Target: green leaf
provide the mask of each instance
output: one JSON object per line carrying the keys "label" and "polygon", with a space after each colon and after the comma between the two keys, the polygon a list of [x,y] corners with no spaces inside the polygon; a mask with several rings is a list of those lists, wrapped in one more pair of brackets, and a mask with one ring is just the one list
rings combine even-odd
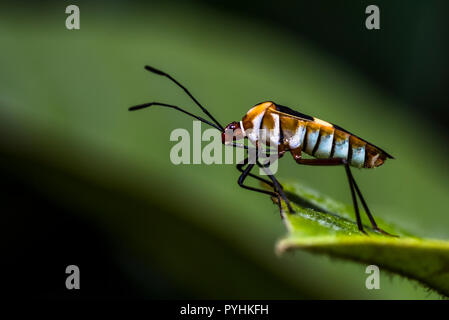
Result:
{"label": "green leaf", "polygon": [[301,249],[313,253],[324,254],[334,258],[339,258],[359,262],[365,264],[373,264],[384,270],[415,280],[445,296],[449,296],[449,241],[426,239],[419,238],[394,225],[386,223],[376,216],[376,220],[379,226],[386,231],[399,237],[385,236],[376,232],[364,221],[365,228],[368,232],[368,236],[359,232],[355,220],[352,206],[343,204],[324,196],[297,183],[283,183],[284,189],[295,210],[295,214],[289,214],[284,203],[283,208],[284,222],[288,231],[287,235],[278,241],[276,249],[279,254],[289,250]]}

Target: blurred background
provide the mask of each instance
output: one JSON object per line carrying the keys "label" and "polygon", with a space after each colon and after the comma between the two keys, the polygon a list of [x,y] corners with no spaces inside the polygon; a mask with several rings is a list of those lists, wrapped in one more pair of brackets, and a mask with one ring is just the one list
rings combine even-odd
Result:
{"label": "blurred background", "polygon": [[[181,105],[195,113],[200,113],[184,93],[167,80],[143,70],[145,63],[167,71],[183,83],[223,124],[240,120],[250,107],[263,100],[272,100],[337,124],[367,139],[397,157],[376,170],[353,170],[375,215],[425,237],[448,238],[449,216],[445,204],[449,190],[448,169],[448,56],[447,1],[258,1],[227,1],[45,1],[41,2],[3,1],[0,8],[0,139],[2,242],[2,291],[12,297],[90,298],[103,297],[171,299],[195,298],[256,299],[424,299],[438,297],[412,282],[382,273],[380,290],[365,289],[365,266],[301,252],[278,257],[274,254],[275,241],[286,233],[276,208],[269,198],[238,188],[238,174],[233,165],[173,165],[170,161],[170,132],[177,127],[192,130],[191,118],[164,108],[128,113],[128,106],[154,100]],[[301,168],[288,156],[281,160],[278,177],[296,180],[341,201],[351,202],[343,170],[336,168]],[[81,274],[81,290],[65,290],[66,265],[78,264]],[[380,6],[380,30],[365,29],[365,7],[372,3]],[[67,30],[65,7],[71,3],[80,6],[81,30]]]}

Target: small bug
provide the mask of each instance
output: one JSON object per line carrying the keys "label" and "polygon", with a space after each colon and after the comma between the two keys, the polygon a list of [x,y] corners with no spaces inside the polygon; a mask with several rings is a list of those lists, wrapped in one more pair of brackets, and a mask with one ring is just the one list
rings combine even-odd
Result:
{"label": "small bug", "polygon": [[[289,150],[297,164],[317,166],[331,166],[342,165],[345,169],[351,193],[358,229],[365,234],[360,215],[357,198],[357,194],[375,231],[388,235],[390,234],[379,228],[374,219],[350,170],[350,166],[361,168],[374,168],[383,164],[387,158],[394,159],[391,155],[380,148],[336,125],[299,112],[271,101],[261,102],[252,107],[239,122],[232,122],[224,127],[211,115],[185,87],[167,73],[146,65],[145,69],[151,72],[168,78],[181,88],[210,119],[210,121],[189,112],[175,105],[157,102],[146,103],[130,107],[130,111],[138,110],[152,106],[161,106],[175,109],[188,115],[221,131],[223,144],[229,144],[229,141],[248,139],[257,147],[259,142],[267,144],[267,141],[259,141],[258,129],[264,129],[271,133],[267,138],[270,144],[277,146],[277,154],[279,159]],[[269,195],[278,199],[278,204],[281,211],[281,197],[286,204],[290,213],[295,213],[280,184],[274,175],[270,173],[266,166],[258,161],[249,164],[247,156],[241,163],[237,164],[237,168],[241,173],[238,180],[239,187]],[[264,190],[245,185],[244,181],[249,176],[264,182],[272,187],[273,191]],[[270,180],[265,179],[251,173],[255,164],[262,168],[266,173]],[[248,146],[243,145],[232,142],[232,146],[248,149]],[[302,159],[302,153],[304,152],[313,157],[312,159]]]}

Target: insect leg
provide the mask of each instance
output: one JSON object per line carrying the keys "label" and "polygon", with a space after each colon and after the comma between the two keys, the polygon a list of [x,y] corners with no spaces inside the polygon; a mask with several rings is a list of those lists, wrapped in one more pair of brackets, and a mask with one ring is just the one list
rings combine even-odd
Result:
{"label": "insect leg", "polygon": [[307,165],[327,166],[338,165],[344,165],[350,186],[351,192],[352,197],[359,230],[365,233],[362,226],[360,216],[357,200],[355,192],[356,192],[360,199],[367,215],[372,225],[374,230],[389,236],[396,236],[392,235],[378,227],[357,184],[350,170],[349,165],[346,160],[337,158],[333,159],[301,159],[295,157],[296,163]]}
{"label": "insect leg", "polygon": [[300,153],[295,152],[294,154],[292,151],[292,154],[298,164],[308,165],[323,166],[329,166],[344,165],[347,176],[352,198],[358,229],[362,232],[366,234],[364,230],[360,215],[355,189],[357,189],[355,186],[355,182],[349,167],[349,165],[345,159],[338,158],[324,159],[303,159],[300,157]]}
{"label": "insect leg", "polygon": [[253,191],[270,195],[270,196],[275,197],[279,200],[278,205],[281,211],[281,205],[280,198],[279,194],[274,192],[256,188],[244,185],[243,183],[246,178],[249,174],[255,164],[249,164],[244,170],[242,174],[240,176],[238,180],[238,183],[240,187]]}
{"label": "insect leg", "polygon": [[[283,190],[283,188],[276,178],[275,177],[270,171],[268,167],[266,165],[262,165],[258,160],[257,163],[260,168],[261,167],[272,181],[274,185],[275,189],[285,202],[286,203],[290,213],[294,213],[294,211],[290,203]],[[280,207],[280,203],[279,201],[279,205]]]}
{"label": "insect leg", "polygon": [[[274,188],[274,184],[270,181],[266,179],[264,179],[258,176],[251,173],[248,173],[248,176],[250,176],[260,181],[265,183]],[[248,163],[248,158],[247,158],[243,160],[244,161],[236,165],[236,167],[239,171],[243,173],[244,171],[243,167]]]}
{"label": "insect leg", "polygon": [[357,193],[361,201],[367,215],[372,225],[373,229],[377,231],[386,235],[392,236],[396,236],[391,234],[390,234],[387,232],[378,227],[377,223],[376,223],[374,218],[370,211],[364,198],[351,172],[349,170],[350,178],[352,179],[355,190]]}
{"label": "insect leg", "polygon": [[[243,160],[243,162],[237,165],[237,169],[243,174],[239,178],[238,182],[241,187],[250,190],[263,193],[268,194],[278,199],[278,205],[281,213],[282,213],[281,200],[281,196],[286,203],[289,209],[290,213],[294,213],[294,212],[290,204],[288,199],[283,192],[283,188],[277,180],[266,167],[269,167],[266,165],[262,165],[257,158],[257,163],[259,167],[260,167],[265,171],[272,181],[272,182],[250,173],[251,170],[254,166],[254,164],[249,164],[244,170],[243,168],[248,162],[248,157]],[[250,176],[269,185],[274,188],[274,192],[272,192],[243,185],[243,182],[247,176]]]}
{"label": "insect leg", "polygon": [[249,164],[243,171],[241,175],[239,176],[238,183],[240,187],[250,190],[263,193],[268,195],[277,197],[277,194],[274,192],[269,191],[261,189],[259,189],[244,185],[243,183],[250,172],[254,166],[254,164]]}
{"label": "insect leg", "polygon": [[[255,175],[251,173],[247,174],[252,177],[269,185],[274,188],[274,184],[272,182]],[[235,147],[244,148],[257,154],[257,149],[252,148],[247,146],[235,143],[232,143],[231,146]],[[248,157],[247,157],[239,164],[237,164],[236,168],[241,172],[243,173],[244,169],[242,167],[248,163]],[[257,158],[257,163],[259,167],[269,167],[270,163],[265,164],[261,164]],[[281,153],[280,152],[279,158],[284,155],[285,151]],[[283,186],[279,183],[280,188],[283,189]]]}
{"label": "insect leg", "polygon": [[354,180],[350,171],[349,165],[346,162],[345,166],[345,170],[347,175],[348,181],[350,187],[352,199],[356,217],[358,229],[362,232],[366,234],[366,233],[363,229],[363,225],[361,219],[359,209],[356,195],[354,189]]}

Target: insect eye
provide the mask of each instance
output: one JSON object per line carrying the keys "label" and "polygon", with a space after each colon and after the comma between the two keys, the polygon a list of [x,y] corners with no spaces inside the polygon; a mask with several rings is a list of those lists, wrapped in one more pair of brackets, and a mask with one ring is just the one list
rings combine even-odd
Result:
{"label": "insect eye", "polygon": [[230,124],[230,129],[234,130],[238,128],[239,127],[238,123],[234,122]]}

